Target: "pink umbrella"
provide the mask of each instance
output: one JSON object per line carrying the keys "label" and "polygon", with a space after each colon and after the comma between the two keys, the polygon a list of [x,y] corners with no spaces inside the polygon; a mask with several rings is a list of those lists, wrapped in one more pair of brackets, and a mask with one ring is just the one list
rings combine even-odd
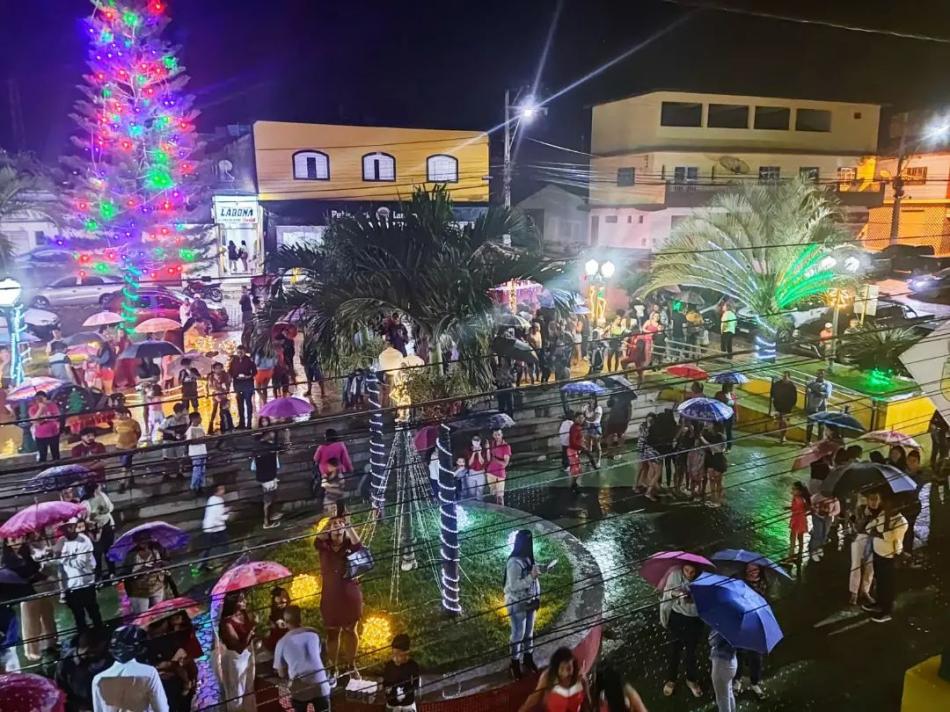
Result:
{"label": "pink umbrella", "polygon": [[39,532],[47,527],[62,523],[84,514],[86,510],[84,506],[64,501],[49,501],[31,505],[13,515],[0,528],[0,538],[7,538],[20,537],[30,533]]}
{"label": "pink umbrella", "polygon": [[921,449],[921,445],[912,437],[904,433],[894,430],[877,430],[862,435],[861,438],[867,440],[881,443],[891,446],[901,446],[907,448]]}
{"label": "pink umbrella", "polygon": [[136,625],[145,628],[158,621],[182,611],[184,611],[191,619],[201,612],[201,605],[189,597],[175,597],[177,598],[168,599],[158,603],[136,617],[133,622]]}
{"label": "pink umbrella", "polygon": [[641,565],[640,575],[652,585],[659,588],[671,569],[685,564],[689,564],[708,571],[713,571],[716,567],[711,561],[702,556],[682,551],[668,551],[654,553]]}
{"label": "pink umbrella", "polygon": [[255,561],[238,565],[224,572],[212,589],[212,596],[221,596],[226,593],[249,588],[282,579],[292,577],[292,572],[282,565],[272,561]]}
{"label": "pink umbrella", "polygon": [[313,404],[306,400],[298,397],[292,396],[277,398],[266,403],[259,411],[259,416],[282,419],[295,417],[311,413],[314,409]]}
{"label": "pink umbrella", "polygon": [[144,320],[135,327],[136,332],[145,334],[162,332],[176,330],[181,330],[182,324],[172,319],[161,317],[157,317]]}
{"label": "pink umbrella", "polygon": [[96,345],[89,343],[84,343],[71,346],[69,346],[66,351],[67,354],[79,358],[92,358],[97,356],[99,349]]}
{"label": "pink umbrella", "polygon": [[840,445],[826,440],[821,440],[807,446],[800,451],[793,462],[791,468],[792,471],[805,468],[827,456],[832,455],[839,449]]}
{"label": "pink umbrella", "polygon": [[7,393],[7,401],[19,401],[32,399],[39,391],[48,392],[63,384],[63,381],[50,377],[40,376],[42,377],[28,377],[18,386],[14,388]]}
{"label": "pink umbrella", "polygon": [[28,673],[6,673],[0,675],[0,710],[38,712],[62,712],[65,708],[65,695],[54,682],[42,676]]}
{"label": "pink umbrella", "polygon": [[102,326],[120,323],[123,321],[123,317],[115,312],[109,311],[102,311],[94,314],[89,317],[83,322],[82,326]]}

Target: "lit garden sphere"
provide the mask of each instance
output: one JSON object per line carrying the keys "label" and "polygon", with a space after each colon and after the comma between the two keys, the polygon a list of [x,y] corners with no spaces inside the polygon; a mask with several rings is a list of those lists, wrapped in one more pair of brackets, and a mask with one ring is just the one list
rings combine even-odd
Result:
{"label": "lit garden sphere", "polygon": [[600,272],[602,276],[606,279],[610,279],[615,273],[615,268],[614,264],[610,261],[605,261],[600,267]]}

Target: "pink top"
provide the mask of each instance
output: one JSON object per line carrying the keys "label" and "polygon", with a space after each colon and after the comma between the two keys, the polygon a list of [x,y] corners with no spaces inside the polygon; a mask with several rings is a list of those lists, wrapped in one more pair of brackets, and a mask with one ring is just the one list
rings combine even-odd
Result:
{"label": "pink top", "polygon": [[[60,432],[60,424],[59,419],[61,412],[57,404],[51,401],[47,401],[46,406],[46,411],[43,418],[34,422],[33,427],[33,436],[39,438],[46,438],[58,436]],[[28,414],[31,419],[36,418],[40,406],[34,403],[29,409]]]}
{"label": "pink top", "polygon": [[340,471],[343,473],[353,473],[353,466],[348,451],[345,444],[341,442],[335,442],[318,446],[314,455],[314,462],[318,467],[322,475],[327,473],[326,466],[329,460],[334,458],[338,460],[340,465]]}
{"label": "pink top", "polygon": [[487,473],[495,477],[502,479],[506,478],[506,467],[504,461],[506,456],[510,459],[512,452],[511,447],[507,442],[500,445],[492,444],[490,448],[490,459],[486,469]]}

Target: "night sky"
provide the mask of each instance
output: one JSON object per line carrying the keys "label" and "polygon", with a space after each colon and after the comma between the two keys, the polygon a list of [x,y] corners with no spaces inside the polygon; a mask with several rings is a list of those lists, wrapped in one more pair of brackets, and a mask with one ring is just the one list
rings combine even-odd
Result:
{"label": "night sky", "polygon": [[[200,128],[265,119],[487,129],[501,122],[503,89],[532,83],[538,69],[558,0],[404,1],[382,0],[169,0],[174,40],[183,45],[182,56],[201,110]],[[885,102],[902,107],[950,103],[950,45],[880,36],[685,7],[656,0],[564,0],[541,76],[540,96],[550,95],[687,15],[682,22],[627,59],[551,103],[548,115],[531,128],[536,137],[580,149],[586,146],[591,102],[662,88]],[[72,124],[67,115],[77,95],[75,86],[84,67],[85,43],[79,20],[91,9],[87,0],[1,0],[0,47],[0,146],[15,150],[11,128],[7,81],[19,87],[26,133],[25,148],[51,161],[65,149]],[[804,17],[950,38],[950,3],[835,0],[721,0],[720,4],[761,9]]]}

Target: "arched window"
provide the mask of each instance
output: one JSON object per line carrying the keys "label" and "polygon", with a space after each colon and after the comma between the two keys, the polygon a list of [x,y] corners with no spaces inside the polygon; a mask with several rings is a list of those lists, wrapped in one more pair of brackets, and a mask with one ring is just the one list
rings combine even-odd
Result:
{"label": "arched window", "polygon": [[363,167],[363,181],[396,181],[396,176],[395,161],[394,157],[388,154],[379,152],[364,155],[362,159]]}
{"label": "arched window", "polygon": [[453,156],[442,154],[437,154],[427,157],[427,181],[431,182],[450,183],[454,183],[458,182],[458,160]]}
{"label": "arched window", "polygon": [[329,163],[329,159],[326,153],[313,150],[300,151],[293,154],[293,174],[295,180],[330,180]]}

